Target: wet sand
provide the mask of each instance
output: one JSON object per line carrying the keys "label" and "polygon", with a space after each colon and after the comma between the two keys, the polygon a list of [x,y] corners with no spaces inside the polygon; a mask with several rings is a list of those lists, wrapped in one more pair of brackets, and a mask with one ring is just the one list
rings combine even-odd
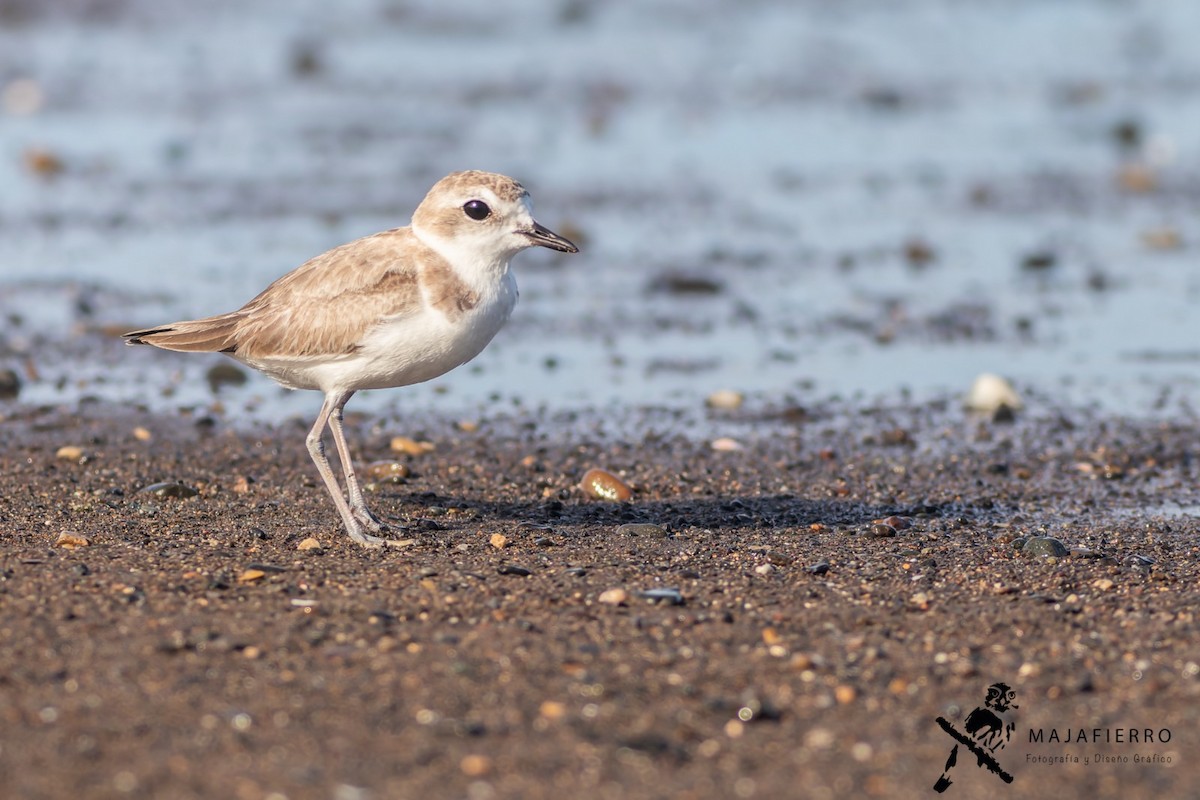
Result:
{"label": "wet sand", "polygon": [[[996,681],[1015,689],[1014,732],[995,758],[1015,779],[1009,787],[961,751],[947,797],[1188,797],[1197,781],[1196,520],[1178,510],[1196,503],[1195,423],[1135,423],[1069,410],[1029,413],[1008,424],[972,417],[948,401],[919,407],[775,409],[756,405],[684,419],[676,412],[480,419],[474,431],[429,415],[405,430],[356,416],[349,427],[361,462],[395,460],[410,468],[403,482],[378,485],[369,497],[378,513],[405,521],[408,546],[376,553],[348,542],[307,458],[301,423],[244,431],[218,416],[163,416],[86,404],[80,409],[5,407],[0,433],[0,782],[9,797],[341,798],[438,797],[930,797],[953,742],[934,722],[939,715],[958,727]],[[589,499],[577,482],[593,466],[611,470],[635,490],[626,503]],[[1058,558],[1021,556],[1016,542],[1036,534],[1057,537],[1073,552]],[[172,499],[140,490],[166,480],[198,491],[194,497]],[[398,434],[434,445],[414,457],[389,449]],[[1127,744],[1130,728],[1172,737],[1166,744]],[[708,431],[731,437],[742,449],[715,452]],[[1054,743],[1082,728],[1110,741]],[[1130,763],[1093,763],[1097,753]],[[1041,763],[1065,755],[1081,763]]]}
{"label": "wet sand", "polygon": [[[992,745],[1009,786],[960,745],[945,797],[1192,797],[1200,780],[1197,601],[1197,204],[1195,3],[960,4],[707,3],[701,13],[677,3],[532,2],[451,10],[438,2],[237,3],[0,0],[0,388],[14,375],[19,405],[0,399],[0,796],[20,798],[631,798],[930,797],[954,745],[936,718],[961,731],[998,681],[1016,692]],[[512,173],[532,190],[541,221],[584,245],[569,262],[529,254],[515,264],[523,297],[510,325],[480,359],[437,382],[354,398],[349,429],[361,463],[392,459],[410,474],[371,493],[375,509],[405,524],[406,547],[367,553],[347,541],[302,444],[317,398],[281,392],[259,377],[209,392],[215,360],[126,350],[112,333],[236,308],[278,276],[333,245],[403,223],[433,180],[467,166]],[[958,394],[983,370],[1013,379],[1030,409],[1008,424],[965,415]],[[624,503],[589,499],[577,484],[590,468],[610,469],[634,489]],[[704,411],[704,397],[725,387],[750,395],[737,411]],[[1066,554],[1026,558],[1021,541],[1048,534]],[[392,452],[396,435],[433,444],[420,456]]]}

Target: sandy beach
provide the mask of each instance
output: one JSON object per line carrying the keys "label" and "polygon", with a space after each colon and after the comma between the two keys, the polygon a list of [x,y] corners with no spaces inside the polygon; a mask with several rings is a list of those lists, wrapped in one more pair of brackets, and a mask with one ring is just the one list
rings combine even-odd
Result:
{"label": "sandy beach", "polygon": [[[522,0],[461,8],[432,0],[59,0],[0,0],[0,796],[24,799],[387,800],[394,798],[1192,798],[1200,781],[1198,587],[1200,342],[1200,160],[1197,156],[1200,6],[1191,0],[1050,3]],[[233,310],[310,257],[361,236],[403,225],[435,179],[471,167],[513,175],[532,193],[538,221],[581,245],[579,255],[527,252],[513,262],[521,298],[508,325],[475,361],[427,384],[354,396],[346,427],[374,509],[394,523],[403,546],[371,552],[349,543],[303,444],[321,398],[286,391],[214,354],[193,356],[124,347],[121,332]],[[1021,402],[1016,414],[966,412],[962,399],[980,373],[999,374]]]}
{"label": "sandy beach", "polygon": [[[646,413],[622,421],[620,436],[591,420],[484,419],[472,430],[429,417],[417,430],[382,430],[361,419],[352,427],[364,461],[404,465],[375,473],[406,476],[372,483],[372,504],[406,529],[407,546],[377,553],[348,542],[306,456],[302,427],[241,432],[211,418],[149,416],[110,408],[17,410],[0,427],[3,454],[0,658],[4,704],[0,776],[12,797],[553,797],[569,791],[592,797],[930,797],[953,741],[935,725],[939,715],[959,723],[997,681],[1016,691],[1015,733],[996,756],[1015,779],[1010,787],[960,754],[949,796],[1186,796],[1198,777],[1191,746],[1197,690],[1195,521],[1163,502],[1196,503],[1193,429],[1063,414],[998,424],[940,405],[905,409],[812,408],[804,414],[716,412],[740,449],[723,451],[680,433],[677,415]],[[592,468],[605,469],[633,490],[629,501],[595,500],[578,482]],[[1062,542],[1066,555],[1025,555],[1022,540],[1050,536]],[[433,445],[418,456],[392,450],[396,435]],[[1129,744],[1129,732],[1150,729],[1162,742]],[[766,417],[778,433],[755,438]]]}

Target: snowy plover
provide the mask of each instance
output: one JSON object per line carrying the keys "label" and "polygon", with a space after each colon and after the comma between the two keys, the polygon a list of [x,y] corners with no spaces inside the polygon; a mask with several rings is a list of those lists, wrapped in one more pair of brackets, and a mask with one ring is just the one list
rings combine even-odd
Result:
{"label": "snowy plover", "polygon": [[[179,322],[124,334],[128,344],[146,344],[174,351],[222,352],[262,372],[288,388],[322,390],[325,401],[305,441],[351,539],[363,545],[382,546],[390,541],[377,535],[388,529],[366,506],[342,429],[343,407],[357,390],[404,386],[430,380],[476,357],[508,320],[519,294],[508,263],[516,253],[536,245],[571,254],[579,251],[573,243],[540,225],[532,217],[528,193],[517,180],[477,170],[450,174],[435,184],[415,211],[410,226],[381,232],[340,246],[314,258],[279,279],[237,311],[203,319]],[[323,434],[327,426],[332,432],[347,487],[344,495],[324,453]]]}

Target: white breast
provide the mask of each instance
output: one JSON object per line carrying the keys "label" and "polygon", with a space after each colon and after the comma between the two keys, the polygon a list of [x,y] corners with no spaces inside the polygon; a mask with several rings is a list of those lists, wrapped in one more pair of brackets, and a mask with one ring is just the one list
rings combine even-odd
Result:
{"label": "white breast", "polygon": [[436,378],[469,361],[480,353],[509,319],[518,297],[516,282],[507,270],[498,283],[482,293],[476,306],[453,319],[439,311],[428,307],[417,313],[383,321],[366,336],[356,353],[334,362],[310,366],[315,388],[353,390],[389,388],[415,384]]}

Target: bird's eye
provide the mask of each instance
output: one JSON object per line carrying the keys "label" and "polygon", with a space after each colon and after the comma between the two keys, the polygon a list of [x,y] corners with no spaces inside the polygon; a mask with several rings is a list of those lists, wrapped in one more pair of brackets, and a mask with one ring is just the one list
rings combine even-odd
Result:
{"label": "bird's eye", "polygon": [[491,215],[491,210],[487,204],[480,200],[471,200],[463,205],[464,213],[470,218],[477,221],[482,221]]}

